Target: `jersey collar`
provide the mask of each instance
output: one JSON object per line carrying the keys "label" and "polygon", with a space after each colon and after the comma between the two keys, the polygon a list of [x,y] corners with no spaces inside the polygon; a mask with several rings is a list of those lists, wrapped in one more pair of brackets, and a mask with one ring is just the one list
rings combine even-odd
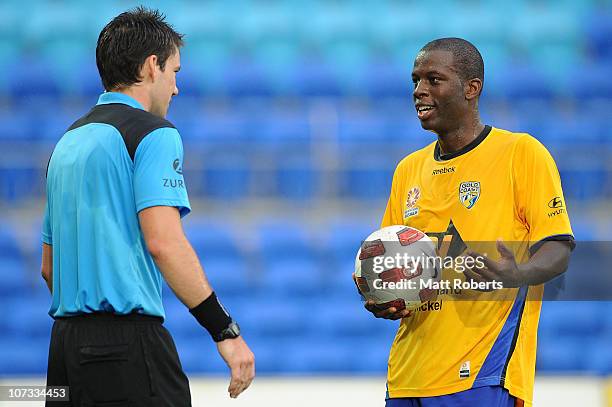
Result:
{"label": "jersey collar", "polygon": [[99,96],[98,100],[97,105],[108,104],[123,104],[128,105],[134,108],[144,110],[143,106],[139,102],[133,98],[125,94],[117,92],[105,92]]}
{"label": "jersey collar", "polygon": [[492,127],[486,124],[484,128],[481,132],[477,137],[477,138],[459,150],[452,153],[445,154],[441,154],[439,144],[437,141],[434,150],[434,159],[437,161],[445,161],[457,157],[466,153],[477,147],[489,134],[491,131]]}

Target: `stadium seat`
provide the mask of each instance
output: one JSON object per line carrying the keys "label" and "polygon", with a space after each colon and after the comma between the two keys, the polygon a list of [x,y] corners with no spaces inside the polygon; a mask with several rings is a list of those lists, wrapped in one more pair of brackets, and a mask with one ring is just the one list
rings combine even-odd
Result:
{"label": "stadium seat", "polygon": [[297,96],[310,97],[337,97],[343,94],[342,86],[335,70],[330,66],[326,64],[315,56],[314,58],[308,58],[303,61],[299,61],[287,74],[287,81],[291,89],[295,89]]}
{"label": "stadium seat", "polygon": [[411,74],[410,69],[397,63],[392,59],[384,57],[375,59],[364,65],[362,72],[363,80],[363,85],[368,95],[374,98],[384,98],[388,97],[409,98],[412,92]]}
{"label": "stadium seat", "polygon": [[600,317],[606,308],[606,304],[598,301],[552,301],[543,303],[540,320],[540,332],[541,336],[554,338],[565,337],[579,337],[583,335],[596,336],[600,334],[604,328],[605,320]]}
{"label": "stadium seat", "polygon": [[276,172],[275,181],[276,179],[276,190],[277,196],[301,203],[306,204],[311,200],[316,197],[320,189],[320,184],[322,177],[316,166],[308,162],[288,162],[284,163],[279,163]]}
{"label": "stadium seat", "polygon": [[384,201],[389,194],[391,182],[393,174],[393,168],[389,168],[393,163],[384,162],[378,163],[374,162],[370,163],[362,162],[351,164],[339,172],[339,193],[341,197],[346,198],[357,199],[365,201],[372,200]]}
{"label": "stadium seat", "polygon": [[556,338],[540,338],[538,344],[536,366],[536,371],[541,373],[545,372],[549,373],[567,371],[578,371],[585,368],[586,364],[586,360],[582,355],[582,350],[585,346],[585,342],[584,338],[567,337],[558,337]]}
{"label": "stadium seat", "polygon": [[259,278],[258,290],[261,295],[272,296],[279,298],[285,298],[290,300],[300,297],[311,298],[319,293],[324,285],[323,274],[316,259],[311,259],[300,257],[291,258],[287,257],[277,259],[272,258],[263,265],[262,275]]}
{"label": "stadium seat", "polygon": [[208,278],[214,285],[215,289],[223,299],[229,296],[243,296],[248,294],[254,287],[253,281],[255,277],[249,267],[249,263],[240,257],[223,257],[216,255],[213,255],[202,258],[203,265]]}
{"label": "stadium seat", "polygon": [[184,223],[185,233],[194,249],[203,260],[209,257],[232,258],[241,258],[245,253],[245,243],[241,236],[241,231],[233,228],[223,223],[210,221],[200,218],[196,215],[193,219],[187,218]]}
{"label": "stadium seat", "polygon": [[40,376],[44,375],[47,369],[47,365],[49,342],[49,338],[37,338],[37,339],[18,337],[10,337],[2,336],[0,339],[0,376],[22,376],[26,375],[35,376]]}
{"label": "stadium seat", "polygon": [[231,97],[239,98],[244,97],[264,97],[271,96],[274,91],[266,72],[264,68],[257,63],[249,58],[244,57],[240,57],[228,64],[225,68],[223,78],[225,83],[224,88],[226,93]]}
{"label": "stadium seat", "polygon": [[61,88],[55,77],[49,74],[48,68],[52,62],[43,60],[42,58],[24,57],[14,61],[12,66],[8,67],[6,74],[11,76],[12,79],[8,87],[9,96],[21,102],[25,102],[33,98],[40,96],[58,100],[61,95]]}
{"label": "stadium seat", "polygon": [[41,196],[43,188],[42,184],[45,169],[17,166],[19,167],[0,167],[0,200],[11,203],[22,202],[27,199],[30,199]]}
{"label": "stadium seat", "polygon": [[256,235],[258,240],[258,252],[264,261],[264,264],[285,260],[303,260],[308,261],[314,258],[317,254],[318,248],[315,241],[310,235],[305,225],[291,220],[274,220],[270,219],[257,225]]}
{"label": "stadium seat", "polygon": [[48,295],[47,298],[38,297],[38,301],[30,296],[29,301],[18,304],[7,317],[10,325],[9,331],[13,336],[21,338],[39,338],[46,341],[50,336],[53,320],[48,314],[51,299]]}
{"label": "stadium seat", "polygon": [[205,196],[215,199],[230,200],[239,200],[247,198],[250,193],[250,185],[251,173],[248,165],[243,158],[236,156],[231,157],[219,157],[207,163],[207,167],[204,172],[204,186]]}

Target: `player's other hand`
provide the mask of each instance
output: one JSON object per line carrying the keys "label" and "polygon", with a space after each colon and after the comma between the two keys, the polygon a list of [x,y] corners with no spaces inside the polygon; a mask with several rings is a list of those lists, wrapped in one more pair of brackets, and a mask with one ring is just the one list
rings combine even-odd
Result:
{"label": "player's other hand", "polygon": [[236,398],[245,390],[249,387],[255,375],[255,362],[254,355],[249,348],[241,336],[236,338],[223,340],[217,343],[217,348],[219,353],[227,364],[231,371],[231,379],[228,391],[231,398]]}

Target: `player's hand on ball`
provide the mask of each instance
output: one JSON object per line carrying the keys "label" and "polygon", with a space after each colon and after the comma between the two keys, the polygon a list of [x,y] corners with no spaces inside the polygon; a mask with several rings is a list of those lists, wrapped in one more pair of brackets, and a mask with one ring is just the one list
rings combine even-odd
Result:
{"label": "player's hand on ball", "polygon": [[[365,309],[373,314],[377,318],[381,318],[395,320],[410,316],[411,311],[405,309],[401,310],[398,310],[394,307],[385,308],[381,308],[373,301],[369,300],[364,303]],[[355,273],[352,273],[352,277],[355,284],[359,293],[363,297],[358,285]]]}
{"label": "player's hand on ball", "polygon": [[411,315],[411,311],[406,309],[399,310],[395,307],[384,308],[380,308],[374,301],[368,300],[364,305],[366,309],[372,313],[377,318],[382,318],[386,319],[395,320],[401,319],[407,317]]}
{"label": "player's hand on ball", "polygon": [[523,284],[519,269],[512,251],[505,245],[501,239],[498,239],[496,244],[500,257],[500,261],[494,261],[487,257],[472,251],[468,251],[468,255],[474,258],[481,257],[485,267],[475,267],[471,269],[466,269],[464,273],[468,279],[478,282],[489,282],[494,281],[501,282],[504,288],[514,288],[519,287]]}
{"label": "player's hand on ball", "polygon": [[236,398],[245,390],[249,387],[255,375],[255,362],[253,354],[240,335],[236,338],[223,340],[217,343],[217,348],[219,353],[227,364],[231,371],[231,379],[228,391],[231,398]]}

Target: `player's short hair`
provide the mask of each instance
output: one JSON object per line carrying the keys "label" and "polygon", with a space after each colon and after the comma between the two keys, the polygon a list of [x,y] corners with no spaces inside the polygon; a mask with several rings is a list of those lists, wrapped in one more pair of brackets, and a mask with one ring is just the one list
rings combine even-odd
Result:
{"label": "player's short hair", "polygon": [[159,67],[164,70],[167,59],[183,45],[183,35],[176,32],[170,24],[166,23],[164,15],[157,10],[147,8],[140,6],[117,16],[103,28],[98,38],[96,50],[96,62],[103,86],[107,91],[121,87],[125,87],[140,82],[139,73],[145,59],[151,55],[156,55]]}
{"label": "player's short hair", "polygon": [[434,40],[428,43],[421,49],[419,53],[423,52],[439,50],[451,52],[454,60],[454,64],[458,74],[462,81],[467,81],[476,78],[480,79],[484,84],[484,61],[479,51],[473,44],[466,40],[461,38],[452,38],[442,38]]}

